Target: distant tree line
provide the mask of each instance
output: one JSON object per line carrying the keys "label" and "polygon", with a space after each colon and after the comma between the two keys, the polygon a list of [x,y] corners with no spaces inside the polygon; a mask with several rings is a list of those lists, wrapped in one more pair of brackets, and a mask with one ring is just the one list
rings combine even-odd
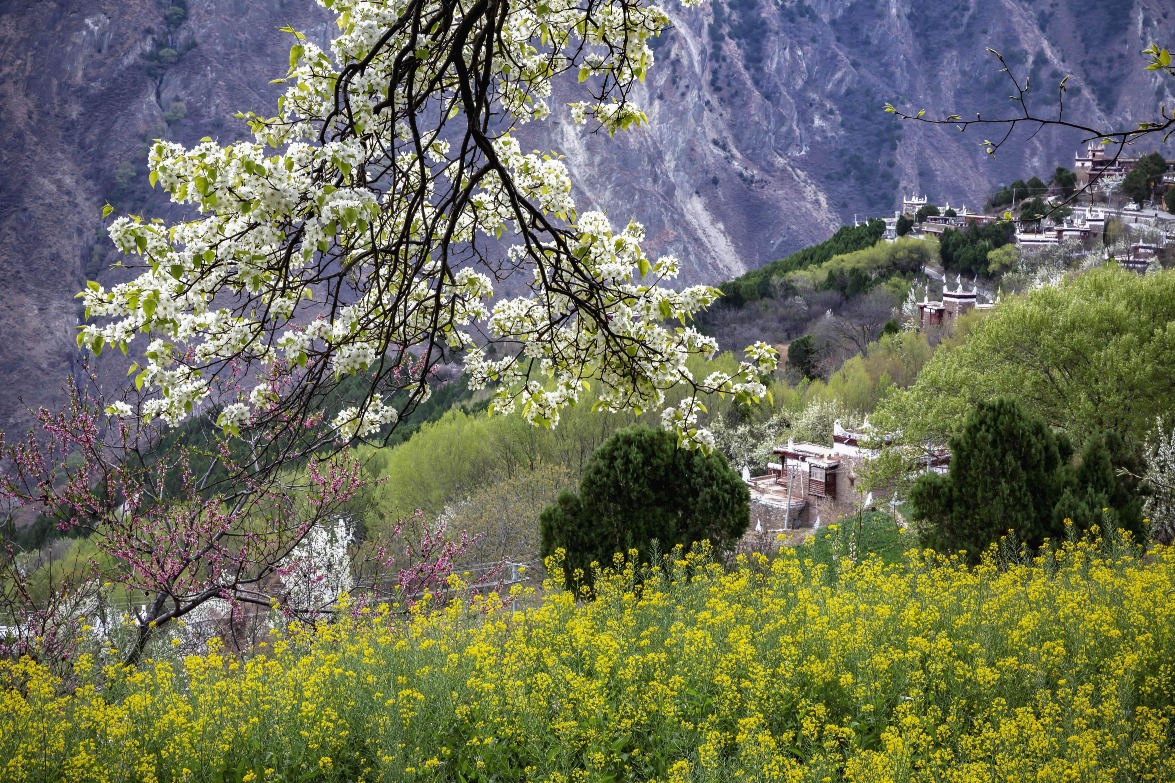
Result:
{"label": "distant tree line", "polygon": [[1011,221],[1001,221],[985,225],[971,224],[962,230],[947,228],[940,238],[940,254],[944,268],[949,271],[972,275],[987,273],[989,266],[988,255],[991,251],[1009,244],[1014,241],[1015,227]]}
{"label": "distant tree line", "polygon": [[863,225],[842,227],[828,240],[805,248],[782,259],[773,261],[758,269],[750,271],[738,278],[718,286],[724,296],[723,303],[739,307],[744,303],[775,295],[772,282],[774,278],[782,278],[786,274],[823,263],[834,257],[871,247],[880,240],[885,230],[885,223],[879,219],[874,219]]}

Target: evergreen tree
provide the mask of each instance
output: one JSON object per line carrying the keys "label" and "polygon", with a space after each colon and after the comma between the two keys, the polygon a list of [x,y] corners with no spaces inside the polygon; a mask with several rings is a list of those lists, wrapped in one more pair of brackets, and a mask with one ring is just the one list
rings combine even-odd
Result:
{"label": "evergreen tree", "polygon": [[813,379],[818,376],[817,364],[819,359],[814,337],[810,335],[805,335],[794,340],[788,345],[787,354],[787,365],[794,368],[800,372],[803,378]]}
{"label": "evergreen tree", "polygon": [[989,203],[990,207],[995,208],[1010,204],[1013,198],[1012,193],[1009,187],[1000,187],[997,191],[991,198]]}
{"label": "evergreen tree", "polygon": [[592,563],[610,566],[614,554],[636,549],[642,561],[648,561],[656,548],[665,553],[678,544],[687,546],[706,539],[718,550],[730,549],[749,526],[749,489],[719,451],[708,455],[678,448],[676,435],[663,430],[639,427],[621,431],[604,442],[588,461],[577,493],[566,491],[541,514],[541,552],[545,558],[561,548],[567,552],[564,564],[567,586],[575,587],[577,570],[582,571],[583,579],[590,584]]}
{"label": "evergreen tree", "polygon": [[1065,476],[1061,471],[1071,451],[1066,438],[1056,436],[1044,422],[1026,413],[1014,400],[1004,399],[980,404],[970,416],[961,432],[950,440],[952,460],[948,475],[926,474],[915,482],[909,496],[915,518],[922,521],[923,542],[942,553],[964,550],[975,561],[988,546],[1013,529],[1018,539],[1034,547],[1064,531],[1055,524],[1054,512],[1065,488]]}
{"label": "evergreen tree", "polygon": [[1130,200],[1146,205],[1152,198],[1155,190],[1166,170],[1166,162],[1162,155],[1155,153],[1151,153],[1140,158],[1133,168],[1124,178],[1121,185],[1121,190]]}
{"label": "evergreen tree", "polygon": [[941,213],[939,209],[936,205],[930,204],[926,204],[918,209],[915,215],[915,222],[920,223],[924,222],[926,217],[931,216],[937,216]]}
{"label": "evergreen tree", "polygon": [[1014,237],[1014,226],[1009,220],[982,226],[971,224],[961,231],[948,227],[940,237],[940,255],[945,269],[973,275],[986,273],[989,267],[988,252],[1011,243]]}
{"label": "evergreen tree", "polygon": [[951,439],[952,461],[948,475],[927,474],[915,481],[910,498],[915,518],[922,521],[924,542],[944,554],[966,549],[972,561],[1007,532],[1013,530],[1018,540],[1036,549],[1046,538],[1057,539],[1066,536],[1068,523],[1081,533],[1096,525],[1129,532],[1137,542],[1146,540],[1141,499],[1130,475],[1119,476],[1114,464],[1132,461],[1121,438],[1114,434],[1095,435],[1086,442],[1075,464],[1069,463],[1072,449],[1066,436],[1055,434],[1044,421],[1023,410],[1013,399],[1004,399],[978,405],[959,435]]}
{"label": "evergreen tree", "polygon": [[1144,541],[1147,533],[1143,520],[1142,501],[1129,474],[1119,477],[1115,461],[1131,460],[1132,455],[1123,455],[1123,441],[1115,432],[1089,438],[1082,450],[1076,467],[1069,471],[1069,481],[1054,512],[1055,527],[1063,527],[1065,519],[1069,520],[1082,532],[1095,525],[1103,527],[1108,523],[1118,530],[1129,532],[1135,541]]}
{"label": "evergreen tree", "polygon": [[1076,189],[1076,174],[1072,171],[1064,167],[1058,166],[1055,171],[1052,180],[1052,185],[1056,187],[1059,191],[1061,196],[1065,198],[1072,196]]}
{"label": "evergreen tree", "polygon": [[1043,218],[1048,212],[1048,208],[1040,197],[1034,197],[1021,203],[1020,214],[1020,220],[1025,222],[1039,220]]}
{"label": "evergreen tree", "polygon": [[1029,185],[1020,179],[1016,179],[1009,187],[1011,195],[1010,203],[1014,204],[1023,200],[1029,196]]}

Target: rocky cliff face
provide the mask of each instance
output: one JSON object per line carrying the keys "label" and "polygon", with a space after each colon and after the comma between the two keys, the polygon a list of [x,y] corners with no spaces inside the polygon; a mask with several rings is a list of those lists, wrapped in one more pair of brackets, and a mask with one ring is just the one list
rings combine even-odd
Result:
{"label": "rocky cliff face", "polygon": [[[654,252],[674,252],[687,261],[686,282],[718,282],[824,237],[844,221],[892,212],[904,191],[976,207],[998,182],[1047,172],[1069,161],[1079,139],[1072,133],[1017,138],[992,161],[979,148],[984,136],[900,123],[880,110],[886,99],[909,106],[993,116],[1009,102],[1007,85],[983,47],[997,48],[1031,78],[1043,107],[1063,75],[1070,75],[1066,114],[1096,123],[1130,125],[1173,102],[1171,80],[1141,70],[1138,52],[1152,41],[1175,44],[1175,12],[1166,0],[1023,0],[943,0],[934,4],[904,0],[717,0],[694,10],[671,9],[675,26],[656,43],[658,64],[640,94],[652,125],[614,140],[591,135],[563,120],[534,131],[530,141],[566,154],[584,202],[607,208],[617,221],[632,216],[644,223]],[[145,146],[158,135],[190,142],[208,134],[225,142],[242,132],[235,111],[270,109],[275,95],[267,81],[283,73],[289,42],[276,28],[289,24],[325,41],[328,19],[308,0],[53,0],[0,4],[0,430],[20,420],[23,405],[49,401],[77,363],[72,334],[78,313],[72,297],[88,277],[109,278],[110,254],[101,233],[100,207],[108,200],[121,210],[176,216],[146,185]]]}
{"label": "rocky cliff face", "polygon": [[1071,165],[1080,134],[1046,132],[1034,137],[1018,132],[993,160],[982,151],[985,128],[966,133],[901,122],[881,110],[887,100],[907,108],[992,117],[1011,111],[1011,86],[984,47],[1000,50],[1020,75],[1031,75],[1033,105],[1045,113],[1055,109],[1056,87],[1069,74],[1066,115],[1096,124],[1131,127],[1171,100],[1173,80],[1142,69],[1139,51],[1151,42],[1175,40],[1175,9],[1162,2],[1048,2],[947,0],[933,4],[903,0],[826,1],[726,0],[676,14],[673,27],[657,44],[658,61],[642,98],[650,106],[651,127],[617,140],[582,139],[564,125],[553,141],[570,155],[581,186],[594,201],[634,212],[647,224],[653,244],[690,260],[693,280],[713,281],[760,265],[828,235],[843,222],[892,213],[904,192],[927,194],[934,200],[979,208],[996,183],[1038,175],[1047,180],[1056,165]]}
{"label": "rocky cliff face", "polygon": [[207,134],[227,140],[240,133],[235,111],[271,109],[277,94],[268,81],[282,73],[290,41],[276,30],[287,23],[325,35],[326,18],[312,2],[287,0],[161,0],[52,1],[0,3],[0,431],[24,420],[25,407],[60,401],[67,376],[79,370],[74,337],[80,310],[73,297],[88,277],[109,278],[108,266],[117,260],[102,233],[101,209],[108,200],[120,210],[168,216],[169,206],[148,188],[145,155],[150,141],[160,135],[191,142]]}

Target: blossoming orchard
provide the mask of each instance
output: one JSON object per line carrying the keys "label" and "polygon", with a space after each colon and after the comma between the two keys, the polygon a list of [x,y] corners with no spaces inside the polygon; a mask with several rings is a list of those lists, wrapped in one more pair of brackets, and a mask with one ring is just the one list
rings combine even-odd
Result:
{"label": "blossoming orchard", "polygon": [[[711,287],[667,288],[680,269],[676,257],[648,258],[640,224],[616,225],[604,212],[577,212],[568,171],[557,153],[524,152],[512,129],[565,109],[587,131],[614,133],[646,122],[629,91],[654,62],[649,42],[669,21],[662,7],[637,0],[497,2],[319,0],[336,15],[340,33],[326,52],[297,31],[276,116],[247,115],[254,139],[223,147],[208,138],[193,148],[158,140],[150,151],[150,180],[200,216],[170,225],[126,215],[113,220],[108,233],[138,277],[108,288],[91,281],[83,295],[88,320],[77,341],[96,354],[111,345],[143,355],[143,365],[131,368],[139,395],[109,404],[110,414],[177,424],[202,407],[219,406],[218,423],[228,433],[304,426],[343,379],[362,374],[366,391],[316,430],[322,439],[375,438],[430,395],[429,377],[439,365],[461,361],[474,386],[495,385],[494,410],[521,410],[531,423],[552,426],[590,378],[602,381],[601,406],[614,410],[663,407],[665,389],[681,383],[751,401],[765,392],[758,377],[774,368],[775,354],[764,344],[751,347],[739,373],[694,378],[685,366],[688,356],[715,352],[717,345],[688,325],[689,317],[717,296]],[[698,399],[692,394],[662,415],[687,447],[712,448],[712,436],[697,427]],[[496,284],[513,273],[525,277],[524,294],[490,302]],[[552,105],[555,90],[579,99]]]}

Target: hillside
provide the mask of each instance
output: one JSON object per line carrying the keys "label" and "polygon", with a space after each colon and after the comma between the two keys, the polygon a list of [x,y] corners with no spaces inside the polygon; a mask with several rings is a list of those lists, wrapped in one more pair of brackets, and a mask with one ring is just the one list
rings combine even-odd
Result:
{"label": "hillside", "polygon": [[[657,42],[658,63],[638,99],[645,103],[652,127],[612,140],[558,120],[528,132],[526,141],[567,155],[583,201],[644,222],[654,253],[673,252],[688,261],[685,282],[722,281],[826,237],[843,221],[892,211],[896,192],[924,192],[944,201],[977,203],[996,182],[1049,166],[1077,144],[1074,137],[1045,136],[1008,146],[994,162],[979,150],[980,137],[900,124],[879,110],[883,102],[991,112],[1007,93],[983,47],[993,45],[1044,85],[1070,74],[1069,111],[1098,123],[1113,118],[1130,125],[1173,98],[1158,77],[1140,70],[1137,52],[1153,40],[1170,41],[1175,23],[1163,0],[1136,0],[1120,4],[947,0],[930,11],[911,0],[842,2],[723,0],[692,9],[670,6],[675,26]],[[89,276],[111,280],[99,214],[107,199],[121,211],[170,212],[146,186],[145,144],[161,134],[189,143],[207,134],[225,142],[241,134],[235,110],[267,110],[275,95],[267,82],[285,70],[287,41],[276,29],[289,23],[325,43],[325,17],[307,0],[98,0],[0,6],[0,313],[0,430],[21,419],[21,403],[44,403],[77,366],[72,335],[78,312],[71,298]]]}

